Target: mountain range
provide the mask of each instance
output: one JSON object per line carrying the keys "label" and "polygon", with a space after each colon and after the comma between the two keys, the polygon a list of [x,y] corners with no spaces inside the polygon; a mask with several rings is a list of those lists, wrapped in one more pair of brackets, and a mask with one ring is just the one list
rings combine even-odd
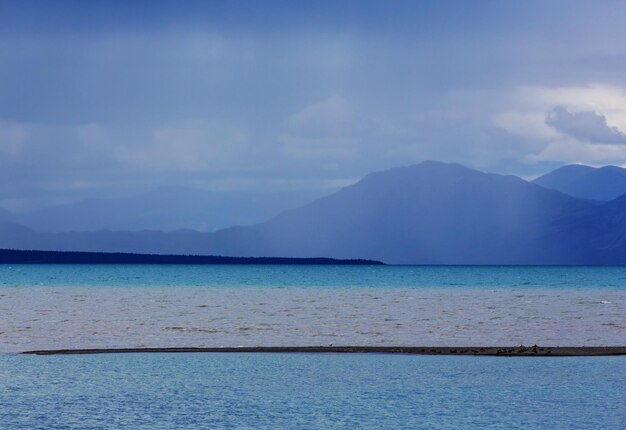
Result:
{"label": "mountain range", "polygon": [[[209,233],[186,230],[167,232],[156,231],[38,232],[13,223],[0,223],[0,248],[55,250],[270,257],[320,257],[369,259],[398,264],[626,264],[626,186],[616,199],[609,198],[618,192],[619,185],[608,179],[624,170],[619,168],[583,169],[577,166],[563,168],[530,182],[518,177],[485,173],[459,165],[432,161],[370,174],[355,184],[299,208],[285,211],[267,221],[249,226],[232,227]],[[600,184],[609,180],[611,192],[584,193],[587,182],[579,177],[585,172]]]}
{"label": "mountain range", "polygon": [[601,202],[607,202],[616,198],[626,193],[626,169],[615,166],[605,166],[600,168],[596,168],[584,165],[566,165],[536,179],[533,182],[546,188],[557,190],[578,198]]}
{"label": "mountain range", "polygon": [[50,206],[17,214],[0,208],[0,221],[13,222],[37,231],[50,232],[63,232],[68,231],[79,232],[103,230],[126,230],[130,231],[149,230],[170,231],[184,229],[191,229],[199,231],[213,231],[235,225],[244,225],[257,223],[265,220],[284,210],[300,206],[328,193],[323,190],[306,190],[256,193],[242,192],[210,191],[180,186],[168,186],[125,197],[92,199]]}

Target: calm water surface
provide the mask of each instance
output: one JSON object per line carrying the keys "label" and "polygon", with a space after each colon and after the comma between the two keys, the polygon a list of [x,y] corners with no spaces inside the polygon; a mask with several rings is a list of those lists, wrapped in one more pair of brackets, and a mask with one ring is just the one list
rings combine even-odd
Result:
{"label": "calm water surface", "polygon": [[626,267],[549,267],[527,266],[308,266],[286,265],[216,265],[210,266],[192,265],[0,265],[0,287],[46,286],[151,287],[159,286],[178,287],[234,287],[238,286],[261,287],[326,287],[330,288],[347,287],[368,287],[385,288],[392,287],[509,288],[513,287],[536,288],[626,288]]}

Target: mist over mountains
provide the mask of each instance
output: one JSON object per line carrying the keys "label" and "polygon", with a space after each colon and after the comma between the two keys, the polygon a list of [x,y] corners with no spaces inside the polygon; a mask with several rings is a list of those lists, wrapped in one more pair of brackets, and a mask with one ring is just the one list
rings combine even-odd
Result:
{"label": "mist over mountains", "polygon": [[151,230],[168,231],[187,229],[209,232],[235,225],[247,225],[264,221],[284,210],[303,205],[329,192],[324,190],[306,190],[258,193],[248,192],[219,192],[183,187],[172,187],[159,188],[139,194],[121,198],[91,199],[65,204],[46,207],[36,210],[20,213],[13,213],[0,207],[0,220],[16,223],[37,231],[46,232],[80,232],[104,230],[127,231]]}
{"label": "mist over mountains", "polygon": [[[604,202],[600,201],[618,192],[621,182],[609,179],[624,170],[565,167],[532,182],[512,176],[485,173],[456,164],[425,162],[418,165],[397,168],[370,174],[357,183],[299,208],[285,211],[265,222],[249,226],[230,227],[210,234],[187,230],[169,232],[151,231],[113,231],[54,233],[37,232],[13,223],[0,223],[0,247],[20,249],[135,252],[165,254],[195,254],[232,256],[364,258],[399,264],[626,264],[626,195]],[[610,183],[610,193],[599,190],[593,195],[586,192],[587,181],[580,178],[582,173],[598,172],[591,178],[601,184]]]}

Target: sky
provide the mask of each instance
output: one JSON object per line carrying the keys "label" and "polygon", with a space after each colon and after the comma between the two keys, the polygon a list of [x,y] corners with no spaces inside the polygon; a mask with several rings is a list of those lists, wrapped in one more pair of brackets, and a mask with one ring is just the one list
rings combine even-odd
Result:
{"label": "sky", "polygon": [[532,177],[569,163],[626,165],[626,3],[622,1],[401,1],[231,2],[0,1],[0,207],[18,211],[95,196],[110,196],[173,185],[221,191],[276,192],[287,190],[334,189],[354,182],[369,172],[431,159],[465,164],[484,171]]}

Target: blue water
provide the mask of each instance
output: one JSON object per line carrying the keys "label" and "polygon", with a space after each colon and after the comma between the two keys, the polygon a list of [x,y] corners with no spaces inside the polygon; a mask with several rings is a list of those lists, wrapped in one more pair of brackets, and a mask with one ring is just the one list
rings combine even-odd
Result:
{"label": "blue water", "polygon": [[23,286],[122,286],[143,287],[158,286],[181,287],[242,286],[265,287],[447,287],[478,287],[497,288],[501,287],[552,288],[626,288],[626,267],[590,267],[482,266],[297,266],[275,265],[217,265],[213,266],[121,265],[16,265],[12,266],[0,266],[0,287]]}
{"label": "blue water", "polygon": [[486,345],[508,346],[537,344],[554,346],[603,345],[626,345],[626,267],[459,267],[377,266],[162,266],[17,265],[0,267],[0,353],[39,349],[185,346],[334,345],[414,345],[459,346]]}
{"label": "blue water", "polygon": [[0,429],[199,428],[422,428],[626,429],[626,357],[530,358],[393,356],[389,355],[183,354],[64,356],[24,356],[11,353],[33,349],[103,347],[259,345],[533,345],[625,345],[626,268],[611,267],[234,266],[124,266],[0,266]]}
{"label": "blue water", "polygon": [[106,429],[303,428],[387,428],[470,429],[485,428],[508,429],[624,429],[626,425],[626,357],[524,358],[366,355],[278,354],[119,354],[113,355],[43,357],[10,355],[0,356],[0,429]]}

